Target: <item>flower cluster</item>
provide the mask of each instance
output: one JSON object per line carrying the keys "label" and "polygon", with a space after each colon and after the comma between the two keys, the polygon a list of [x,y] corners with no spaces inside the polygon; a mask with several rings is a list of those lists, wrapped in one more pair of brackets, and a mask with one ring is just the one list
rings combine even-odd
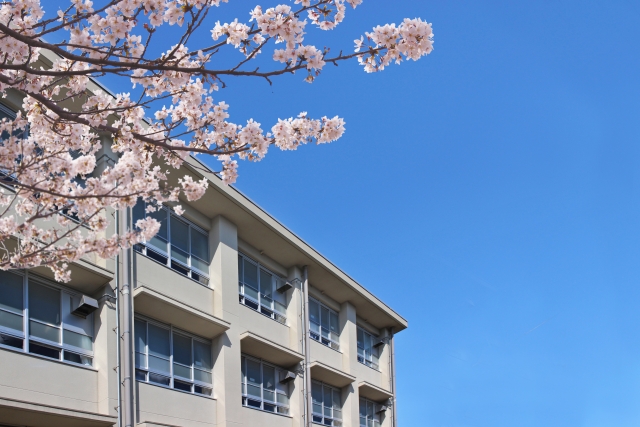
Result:
{"label": "flower cluster", "polygon": [[[367,41],[374,43],[369,48],[369,53],[358,56],[359,62],[363,65],[366,72],[374,72],[381,71],[393,61],[400,64],[404,58],[416,61],[421,57],[427,55],[433,51],[433,33],[431,25],[418,18],[414,19],[405,19],[397,28],[394,23],[375,27],[371,33],[366,33]],[[361,51],[365,42],[364,36],[355,41],[355,52]]]}
{"label": "flower cluster", "polygon": [[[164,203],[200,199],[207,191],[207,181],[186,174],[180,169],[190,154],[208,154],[220,162],[220,176],[227,185],[237,181],[239,160],[260,161],[272,146],[282,150],[294,150],[306,143],[324,144],[341,138],[346,126],[340,117],[313,119],[304,114],[277,121],[270,129],[251,119],[240,125],[230,120],[229,105],[217,97],[229,77],[270,79],[301,70],[307,74],[305,80],[312,83],[326,64],[357,58],[368,72],[381,70],[392,61],[416,60],[432,51],[433,35],[431,25],[419,19],[407,20],[398,25],[379,26],[356,42],[356,54],[328,57],[329,51],[304,42],[307,26],[330,31],[343,21],[348,5],[355,9],[363,0],[295,0],[293,7],[283,4],[267,8],[253,7],[247,23],[238,19],[225,23],[207,21],[209,9],[221,6],[228,0],[120,0],[99,5],[93,0],[71,0],[66,7],[46,13],[40,0],[8,0],[0,4],[0,94],[21,93],[14,118],[0,120],[0,269],[49,266],[61,282],[69,279],[68,264],[86,256],[112,257],[121,249],[152,238],[160,226],[152,217],[136,222],[134,230],[115,234],[109,210],[131,208],[142,197],[150,210]],[[104,75],[119,81],[127,89],[115,94],[108,93],[95,81]],[[271,68],[251,64],[271,41],[275,45],[273,55],[265,59]],[[229,45],[245,54],[236,62],[224,63],[238,55],[226,55],[219,61],[215,55]],[[155,34],[165,26],[171,26],[166,37],[173,37],[174,43],[157,42]],[[192,51],[186,43],[197,38],[198,42],[213,39],[213,44]],[[210,30],[211,39],[200,37],[199,28]],[[170,181],[170,174],[180,174]]]}

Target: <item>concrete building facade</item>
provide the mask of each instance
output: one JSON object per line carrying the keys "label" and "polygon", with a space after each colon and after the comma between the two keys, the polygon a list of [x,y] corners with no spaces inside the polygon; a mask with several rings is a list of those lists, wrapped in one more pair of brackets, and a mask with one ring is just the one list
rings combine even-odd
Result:
{"label": "concrete building facade", "polygon": [[[394,335],[408,327],[403,318],[235,189],[225,185],[200,162],[190,157],[183,169],[195,179],[207,178],[210,185],[203,198],[194,202],[181,201],[185,213],[179,216],[167,205],[152,214],[164,224],[158,236],[113,260],[84,259],[72,265],[72,280],[66,284],[55,283],[48,269],[0,272],[0,426],[56,427],[141,426],[219,427],[244,426],[308,427],[314,424],[350,427],[397,427],[394,348]],[[142,204],[126,213],[114,213],[121,223],[134,221],[145,213]],[[9,116],[20,104],[9,96],[1,113]],[[91,313],[92,300],[98,305]]]}

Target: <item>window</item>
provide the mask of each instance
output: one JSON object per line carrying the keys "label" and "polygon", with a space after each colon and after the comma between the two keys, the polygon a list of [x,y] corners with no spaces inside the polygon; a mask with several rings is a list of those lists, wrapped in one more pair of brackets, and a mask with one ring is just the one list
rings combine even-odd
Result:
{"label": "window", "polygon": [[209,396],[212,396],[212,365],[211,342],[174,329],[170,326],[139,318],[135,318],[135,352],[136,380],[164,386],[187,392]]}
{"label": "window", "polygon": [[[159,231],[154,237],[144,244],[136,245],[136,250],[150,258],[170,267],[174,270],[205,285],[209,284],[209,256],[208,233],[193,224],[178,216],[163,206],[154,212],[146,213],[147,216],[154,218],[160,222],[161,226]],[[140,199],[133,209],[133,223],[145,217],[146,204]]]}
{"label": "window", "polygon": [[313,299],[309,299],[309,310],[310,332],[310,337],[319,342],[336,350],[339,350],[339,329],[338,314],[332,310]]}
{"label": "window", "polygon": [[379,369],[379,357],[378,348],[374,345],[379,341],[377,337],[367,332],[360,328],[358,328],[357,333],[358,361],[374,369]]}
{"label": "window", "polygon": [[239,297],[240,303],[257,311],[283,324],[286,324],[286,295],[276,290],[283,284],[284,280],[267,270],[259,264],[240,254],[238,260],[239,276]]}
{"label": "window", "polygon": [[85,318],[77,316],[71,313],[79,302],[80,296],[47,284],[43,281],[24,275],[0,270],[0,345],[55,359],[82,365],[91,366],[93,357],[93,315],[91,314]]}
{"label": "window", "polygon": [[359,407],[360,427],[379,427],[382,422],[380,408],[381,410],[381,405],[378,404],[363,398],[360,398],[359,403]]}
{"label": "window", "polygon": [[242,402],[243,406],[254,408],[276,413],[289,415],[289,389],[288,384],[282,384],[280,380],[287,371],[248,356],[241,356],[242,381]]}
{"label": "window", "polygon": [[341,391],[320,382],[312,381],[312,399],[313,407],[312,412],[313,422],[329,426],[342,426],[342,415],[341,410],[342,406],[341,401]]}

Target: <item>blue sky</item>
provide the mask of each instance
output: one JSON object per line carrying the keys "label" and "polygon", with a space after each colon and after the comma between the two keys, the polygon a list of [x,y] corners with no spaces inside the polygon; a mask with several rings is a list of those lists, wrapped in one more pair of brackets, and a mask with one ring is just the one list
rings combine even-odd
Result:
{"label": "blue sky", "polygon": [[[354,63],[328,68],[312,86],[302,82],[302,75],[277,79],[272,87],[261,81],[228,80],[229,88],[217,95],[230,103],[232,118],[240,122],[252,116],[269,128],[276,119],[307,111],[311,116],[340,115],[348,122],[345,137],[330,145],[304,147],[297,152],[272,152],[259,164],[242,164],[237,187],[408,319],[410,328],[397,336],[399,415],[402,427],[637,426],[640,422],[640,356],[639,263],[640,59],[640,4],[636,1],[558,1],[554,2],[368,0],[322,42],[351,51],[352,40],[375,25],[417,16],[434,23],[435,52],[423,60],[392,67],[377,75],[367,75]],[[249,8],[249,2],[232,2],[219,13],[235,17]]]}

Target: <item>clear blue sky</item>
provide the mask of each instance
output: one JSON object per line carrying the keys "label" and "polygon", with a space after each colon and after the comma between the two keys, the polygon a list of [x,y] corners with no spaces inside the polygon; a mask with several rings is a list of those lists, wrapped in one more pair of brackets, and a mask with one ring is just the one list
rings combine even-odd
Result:
{"label": "clear blue sky", "polygon": [[[392,67],[377,75],[366,75],[355,63],[328,69],[312,86],[301,81],[302,75],[276,80],[272,88],[261,81],[228,80],[229,88],[217,95],[231,104],[232,119],[241,121],[252,116],[265,125],[308,109],[310,116],[341,115],[348,121],[345,137],[333,144],[284,153],[273,151],[260,164],[241,164],[238,188],[408,319],[410,328],[397,336],[399,414],[401,427],[497,427],[530,426],[637,427],[640,423],[640,144],[640,3],[636,1],[452,1],[368,0],[329,36],[334,44],[351,51],[353,39],[374,25],[417,16],[434,23],[435,52],[423,60]],[[253,3],[242,1],[223,7],[233,17]]]}

